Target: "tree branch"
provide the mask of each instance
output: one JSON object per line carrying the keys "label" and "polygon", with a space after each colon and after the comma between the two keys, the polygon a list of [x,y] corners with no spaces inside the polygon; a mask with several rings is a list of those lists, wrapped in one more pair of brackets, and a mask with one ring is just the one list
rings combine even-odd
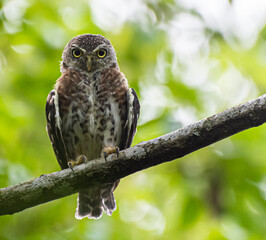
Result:
{"label": "tree branch", "polygon": [[0,189],[0,215],[12,214],[34,206],[40,204],[76,193],[81,187],[98,182],[112,182],[136,172],[156,165],[182,157],[196,150],[204,147],[249,128],[258,126],[262,124],[266,121],[266,94],[256,99],[235,107],[231,108],[170,133],[146,142],[142,142],[135,146],[121,152],[118,158],[114,155],[109,156],[106,161],[103,159],[96,159],[75,167],[73,172],[69,169],[44,175],[32,180],[13,186]]}

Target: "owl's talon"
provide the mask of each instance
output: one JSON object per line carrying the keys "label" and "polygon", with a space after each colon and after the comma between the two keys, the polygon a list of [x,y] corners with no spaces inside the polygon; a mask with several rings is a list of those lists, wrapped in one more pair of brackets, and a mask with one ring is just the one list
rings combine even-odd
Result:
{"label": "owl's talon", "polygon": [[74,171],[71,163],[69,163],[69,168],[70,168],[73,173]]}
{"label": "owl's talon", "polygon": [[69,168],[73,171],[74,171],[73,168],[74,166],[79,165],[83,163],[88,162],[87,157],[84,155],[79,155],[74,162],[74,160],[69,160],[68,163]]}
{"label": "owl's talon", "polygon": [[119,147],[115,146],[117,147],[104,147],[102,151],[102,154],[105,160],[106,160],[106,158],[110,155],[114,153],[116,153],[117,157],[119,156]]}
{"label": "owl's talon", "polygon": [[84,155],[79,155],[76,159],[76,165],[77,165],[88,162],[87,157]]}
{"label": "owl's talon", "polygon": [[71,172],[74,172],[73,168],[75,163],[73,160],[70,160],[68,163],[69,168],[73,171]]}
{"label": "owl's talon", "polygon": [[116,153],[118,158],[119,156],[119,151],[120,151],[118,146],[117,148],[116,146]]}

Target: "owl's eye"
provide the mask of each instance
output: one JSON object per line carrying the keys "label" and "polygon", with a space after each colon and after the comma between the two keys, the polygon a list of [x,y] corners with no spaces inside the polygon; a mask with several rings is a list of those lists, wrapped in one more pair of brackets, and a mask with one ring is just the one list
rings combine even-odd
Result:
{"label": "owl's eye", "polygon": [[79,58],[82,54],[82,51],[79,49],[73,49],[72,53],[75,58]]}
{"label": "owl's eye", "polygon": [[97,51],[97,55],[99,58],[103,58],[107,55],[107,51],[104,49],[100,49]]}

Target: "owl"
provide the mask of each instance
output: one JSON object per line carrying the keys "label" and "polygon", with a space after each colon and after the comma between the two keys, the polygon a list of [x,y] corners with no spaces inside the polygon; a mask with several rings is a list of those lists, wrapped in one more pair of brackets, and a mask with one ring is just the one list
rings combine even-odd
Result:
{"label": "owl", "polygon": [[[74,166],[100,157],[105,158],[110,154],[114,153],[118,155],[119,151],[130,147],[134,136],[136,132],[136,128],[139,115],[140,107],[137,95],[133,88],[129,88],[127,80],[119,68],[115,51],[109,40],[100,35],[84,34],[73,38],[64,48],[60,70],[62,75],[56,82],[54,89],[49,93],[46,104],[47,131],[55,154],[61,169],[71,168],[74,172]],[[100,218],[105,210],[107,215],[111,215],[116,208],[116,203],[113,193],[118,185],[119,179],[115,182],[91,184],[89,181],[86,187],[79,189],[75,218],[80,219],[86,217],[94,219]]]}

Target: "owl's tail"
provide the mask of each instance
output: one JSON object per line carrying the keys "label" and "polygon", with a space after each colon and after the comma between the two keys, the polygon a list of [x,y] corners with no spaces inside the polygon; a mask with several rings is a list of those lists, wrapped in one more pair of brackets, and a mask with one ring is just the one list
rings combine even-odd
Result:
{"label": "owl's tail", "polygon": [[116,208],[116,204],[113,192],[116,188],[118,186],[119,180],[118,180],[114,183],[110,183],[99,185],[92,186],[88,188],[84,189],[79,192],[77,203],[77,207],[75,216],[77,219],[81,219],[85,217],[87,217],[91,219],[97,219],[101,217],[104,209],[107,215],[112,215],[112,213]]}

